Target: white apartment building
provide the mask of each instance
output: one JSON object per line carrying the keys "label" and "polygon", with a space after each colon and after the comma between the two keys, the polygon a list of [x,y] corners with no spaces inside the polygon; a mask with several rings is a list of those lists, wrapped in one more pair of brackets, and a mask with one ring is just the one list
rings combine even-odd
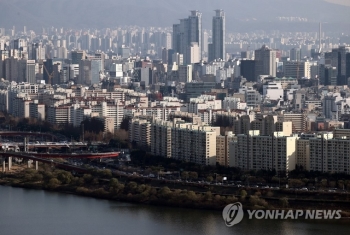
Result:
{"label": "white apartment building", "polygon": [[12,110],[11,114],[15,117],[22,118],[29,118],[30,116],[30,111],[29,106],[32,101],[30,98],[24,97],[17,97],[12,100]]}
{"label": "white apartment building", "polygon": [[104,133],[110,133],[114,134],[115,129],[114,128],[114,122],[113,118],[107,117],[99,117],[102,121],[104,124]]}
{"label": "white apartment building", "polygon": [[124,116],[124,103],[118,100],[115,100],[111,102],[101,102],[96,105],[91,106],[91,111],[92,113],[96,113],[101,117],[109,117],[114,119],[114,125],[115,129],[119,129]]}
{"label": "white apartment building", "polygon": [[310,171],[318,171],[332,173],[341,173],[350,174],[350,158],[349,160],[350,152],[350,139],[345,138],[347,137],[333,138],[333,133],[325,133],[309,139],[310,151]]}
{"label": "white apartment building", "polygon": [[225,98],[222,102],[222,108],[225,110],[229,110],[227,109],[233,110],[237,109],[241,110],[245,110],[247,106],[248,105],[244,102],[243,101],[242,103],[240,98],[232,97],[225,97]]}
{"label": "white apartment building", "polygon": [[295,169],[296,161],[296,141],[297,137],[293,137],[285,136],[283,132],[275,132],[273,136],[260,136],[260,130],[255,130],[253,131],[249,131],[249,135],[241,134],[237,135],[237,141],[230,142],[230,166],[248,170],[274,170],[281,172],[288,172]]}
{"label": "white apartment building", "polygon": [[263,86],[263,95],[264,97],[268,97],[271,100],[278,100],[283,99],[284,95],[284,91],[282,87],[281,83],[278,83],[270,82],[264,85]]}
{"label": "white apartment building", "polygon": [[[205,123],[209,125],[212,124],[213,120],[213,110],[209,109],[207,110],[199,110],[197,115],[195,116],[199,116],[201,120],[202,123]],[[190,112],[189,114],[191,114]],[[192,114],[193,116],[193,113]]]}
{"label": "white apartment building", "polygon": [[220,135],[216,137],[216,162],[221,165],[226,167],[230,165],[229,157],[230,155],[229,143],[235,139],[235,135],[231,132],[226,132],[224,136]]}
{"label": "white apartment building", "polygon": [[144,148],[149,149],[151,145],[151,124],[149,121],[141,119],[135,118],[130,121],[129,126],[129,139],[130,143],[131,143],[135,142],[139,147],[143,147]]}
{"label": "white apartment building", "polygon": [[69,123],[76,127],[79,126],[80,126],[81,122],[83,122],[85,118],[90,118],[91,116],[92,111],[90,107],[82,106],[78,104],[74,104],[70,106],[69,113]]}
{"label": "white apartment building", "polygon": [[[252,108],[258,107],[261,103],[262,98],[261,97],[260,93],[253,88],[251,87],[249,87],[244,90],[242,90],[244,92],[245,96],[245,100],[248,107],[254,107]],[[241,92],[241,88],[240,91]]]}
{"label": "white apartment building", "polygon": [[39,89],[39,85],[38,84],[26,83],[15,83],[13,86],[11,83],[11,89],[15,89],[19,91],[17,92],[26,93],[38,93]]}
{"label": "white apartment building", "polygon": [[189,123],[176,123],[172,129],[171,141],[172,147],[172,158],[186,161],[195,163],[201,165],[216,165],[216,136],[218,135],[217,131],[210,128],[212,127],[201,126]]}
{"label": "white apartment building", "polygon": [[173,113],[181,111],[179,106],[160,107],[162,106],[150,107],[130,107],[130,106],[124,108],[124,115],[129,117],[146,116],[154,117],[156,119],[169,121],[169,115]]}
{"label": "white apartment building", "polygon": [[297,165],[301,166],[304,170],[310,171],[310,138],[314,138],[317,136],[314,134],[302,134],[299,139],[298,138],[296,143],[297,145],[297,156],[296,154],[297,160]]}
{"label": "white apartment building", "polygon": [[34,118],[40,120],[45,120],[45,105],[38,102],[38,100],[35,100],[29,104],[29,116],[30,118]]}
{"label": "white apartment building", "polygon": [[[173,97],[165,96],[167,97],[163,97],[163,100],[156,102],[152,102],[151,107],[159,105],[164,107],[171,106],[181,106],[183,103],[183,101],[178,99],[177,97]],[[154,103],[156,104],[153,104]]]}
{"label": "white apartment building", "polygon": [[216,98],[215,96],[207,95],[202,95],[197,98],[191,98],[189,103],[187,105],[183,106],[181,111],[198,114],[198,111],[201,110],[205,110],[209,109],[214,110],[218,110],[222,109],[222,104],[221,100],[216,100]]}
{"label": "white apartment building", "polygon": [[135,100],[138,101],[139,99],[143,99],[148,101],[148,98],[146,97],[146,93],[134,92],[136,91],[129,89],[117,88],[113,91],[109,93],[106,89],[96,90],[84,90],[81,92],[81,96],[84,97],[102,97],[108,99],[117,99],[120,101],[131,101]]}
{"label": "white apartment building", "polygon": [[162,156],[168,158],[172,157],[172,128],[177,119],[176,119],[172,122],[161,120],[154,120],[152,124],[151,125],[151,150],[152,154],[158,156]]}
{"label": "white apartment building", "polygon": [[342,99],[340,93],[328,93],[324,98],[322,101],[323,113],[324,117],[328,119],[332,119],[337,120],[338,118],[338,106],[335,104]]}
{"label": "white apartment building", "polygon": [[199,63],[201,59],[201,57],[199,56],[201,53],[201,49],[199,47],[198,43],[195,42],[191,42],[190,46],[187,49],[187,56],[188,54],[187,61],[188,59],[187,64],[192,64]]}
{"label": "white apartment building", "polygon": [[183,83],[190,82],[192,81],[192,65],[180,65],[178,68],[179,83],[180,82],[185,82]]}
{"label": "white apartment building", "polygon": [[131,120],[129,127],[129,141],[134,141],[139,145],[150,146],[151,152],[154,155],[177,159],[195,163],[202,165],[216,165],[216,138],[220,133],[220,129],[216,127],[207,126],[183,122],[181,119],[175,118],[172,122],[168,121],[153,119],[153,122],[137,118]]}
{"label": "white apartment building", "polygon": [[69,123],[70,106],[49,106],[47,109],[48,114],[47,115],[47,121],[52,124],[59,125],[61,125]]}
{"label": "white apartment building", "polygon": [[113,77],[123,77],[123,64],[121,63],[112,63],[110,66],[109,73],[110,71],[110,76]]}

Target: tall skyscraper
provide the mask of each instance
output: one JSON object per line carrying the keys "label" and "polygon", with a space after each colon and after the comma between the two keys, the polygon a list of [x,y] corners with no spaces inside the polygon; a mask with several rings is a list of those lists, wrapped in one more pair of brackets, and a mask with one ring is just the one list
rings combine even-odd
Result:
{"label": "tall skyscraper", "polygon": [[269,75],[275,77],[276,75],[276,51],[269,48],[265,45],[260,49],[256,50],[255,51],[256,70],[256,74],[257,76],[262,75]]}
{"label": "tall skyscraper", "polygon": [[44,60],[46,56],[45,49],[45,47],[43,47],[41,42],[37,43],[31,43],[33,44],[29,45],[28,52],[28,58],[32,60]]}
{"label": "tall skyscraper", "polygon": [[172,46],[175,52],[179,53],[184,55],[184,61],[189,61],[188,56],[189,47],[191,47],[191,43],[197,43],[200,50],[198,50],[198,55],[201,60],[202,56],[202,52],[203,48],[202,43],[202,13],[194,10],[188,18],[180,20],[180,24],[173,24],[173,31]]}
{"label": "tall skyscraper", "polygon": [[198,43],[198,46],[200,50],[198,52],[199,57],[201,60],[203,48],[202,41],[202,13],[201,13],[197,11],[191,11],[191,15],[189,17],[189,41],[187,47],[191,46],[191,43],[196,42]]}
{"label": "tall skyscraper", "polygon": [[348,87],[350,84],[350,53],[346,53],[346,76],[348,83]]}
{"label": "tall skyscraper", "polygon": [[102,60],[99,58],[94,58],[92,59],[91,60],[91,84],[98,84],[100,81],[100,73],[102,70]]}
{"label": "tall skyscraper", "polygon": [[89,34],[85,34],[81,36],[79,40],[80,40],[81,45],[81,49],[84,50],[90,50],[91,44],[91,37],[93,37]]}
{"label": "tall skyscraper", "polygon": [[72,64],[79,64],[80,62],[80,60],[84,60],[86,56],[85,53],[85,51],[72,51],[71,54]]}
{"label": "tall skyscraper", "polygon": [[346,54],[350,52],[350,47],[342,46],[341,45],[338,49],[338,80],[337,85],[348,85],[348,83],[346,75],[346,62],[347,64],[346,58]]}
{"label": "tall skyscraper", "polygon": [[167,48],[163,48],[162,51],[162,62],[165,64],[169,63],[168,62],[168,52]]}
{"label": "tall skyscraper", "polygon": [[79,63],[79,81],[78,79],[79,84],[90,85],[91,85],[92,78],[91,67],[91,60],[80,60]]}
{"label": "tall skyscraper", "polygon": [[257,81],[257,78],[255,73],[256,61],[252,60],[241,60],[240,71],[241,69],[241,76],[242,76],[247,79],[247,81],[253,82]]}
{"label": "tall skyscraper", "polygon": [[53,60],[51,59],[47,59],[44,63],[45,68],[43,70],[43,79],[45,80],[46,84],[52,84],[52,77],[50,82],[49,79],[50,81],[49,77],[53,75]]}
{"label": "tall skyscraper", "polygon": [[35,60],[26,60],[26,75],[25,73],[26,78],[26,82],[34,84],[36,83],[35,69],[36,63],[35,65]]}
{"label": "tall skyscraper", "polygon": [[175,52],[179,52],[180,50],[180,24],[174,24],[173,26],[172,43],[172,48]]}
{"label": "tall skyscraper", "polygon": [[290,51],[290,60],[293,61],[301,61],[301,49],[299,48],[292,48]]}
{"label": "tall skyscraper", "polygon": [[225,39],[225,14],[223,10],[215,10],[216,14],[213,18],[212,25],[212,44],[209,48],[209,61],[216,60],[214,59],[219,59],[226,60]]}

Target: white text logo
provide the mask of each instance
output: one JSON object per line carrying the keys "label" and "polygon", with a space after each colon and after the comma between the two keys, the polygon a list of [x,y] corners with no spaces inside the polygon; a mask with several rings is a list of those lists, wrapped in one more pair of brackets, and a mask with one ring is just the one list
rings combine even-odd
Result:
{"label": "white text logo", "polygon": [[231,227],[238,223],[242,220],[244,215],[242,203],[236,202],[236,203],[227,205],[224,209],[222,215],[225,222],[226,226]]}

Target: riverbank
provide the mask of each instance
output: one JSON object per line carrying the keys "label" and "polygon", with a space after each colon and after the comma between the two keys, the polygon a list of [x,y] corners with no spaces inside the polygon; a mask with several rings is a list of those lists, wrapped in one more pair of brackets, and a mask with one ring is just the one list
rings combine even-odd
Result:
{"label": "riverbank", "polygon": [[133,203],[139,203],[158,206],[163,206],[178,207],[211,210],[221,210],[228,204],[236,202],[241,202],[245,209],[300,209],[304,210],[311,209],[319,209],[326,210],[331,209],[342,210],[342,217],[350,217],[350,200],[339,200],[328,200],[323,196],[319,199],[310,193],[297,195],[300,198],[292,198],[288,197],[288,192],[283,192],[283,190],[278,194],[272,195],[270,191],[259,191],[248,189],[237,189],[237,191],[230,194],[226,194],[220,193],[220,188],[209,188],[213,191],[203,191],[193,186],[189,186],[181,184],[165,185],[161,186],[151,182],[145,182],[141,179],[133,178],[119,178],[119,181],[109,170],[97,171],[92,171],[91,174],[77,175],[73,175],[68,171],[53,169],[44,165],[38,172],[32,169],[17,169],[16,173],[0,173],[0,185],[4,185],[31,189],[46,190],[56,192],[65,193],[94,198]]}

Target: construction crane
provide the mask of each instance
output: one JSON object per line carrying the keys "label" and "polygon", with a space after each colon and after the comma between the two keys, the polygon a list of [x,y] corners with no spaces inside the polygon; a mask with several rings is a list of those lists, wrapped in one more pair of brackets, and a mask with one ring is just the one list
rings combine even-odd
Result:
{"label": "construction crane", "polygon": [[[48,77],[48,84],[52,85],[52,79],[54,75],[54,69],[50,74],[49,72],[45,65],[45,63],[43,63],[43,66],[46,73]],[[45,54],[46,60],[46,61],[50,59],[51,57],[49,53],[48,52],[47,50]]]}
{"label": "construction crane", "polygon": [[52,85],[50,84],[52,84],[52,79],[54,75],[54,71],[51,72],[53,73],[49,73],[49,72],[46,67],[44,63],[43,65],[44,69],[48,77],[48,84]]}

